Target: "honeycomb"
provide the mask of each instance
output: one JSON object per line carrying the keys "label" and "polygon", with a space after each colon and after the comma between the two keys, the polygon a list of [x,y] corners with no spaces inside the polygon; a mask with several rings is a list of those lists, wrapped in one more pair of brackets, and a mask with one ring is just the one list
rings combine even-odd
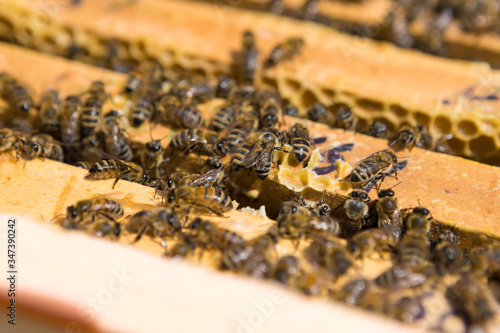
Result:
{"label": "honeycomb", "polygon": [[[481,63],[453,63],[446,60],[423,56],[415,52],[400,50],[385,44],[376,44],[366,39],[343,35],[322,27],[307,23],[297,24],[284,18],[271,22],[272,16],[231,10],[231,15],[218,17],[213,5],[200,5],[192,8],[183,2],[159,0],[145,0],[134,5],[114,8],[104,2],[85,1],[78,10],[96,18],[91,22],[79,20],[69,4],[57,4],[53,10],[51,1],[3,1],[0,5],[0,37],[37,50],[67,56],[72,45],[77,45],[86,51],[75,59],[93,62],[107,58],[110,44],[121,61],[137,61],[156,59],[166,67],[187,68],[214,77],[230,71],[231,59],[228,55],[238,44],[234,43],[247,20],[257,20],[263,28],[262,50],[266,51],[283,31],[300,35],[307,34],[310,46],[302,58],[284,68],[272,69],[262,73],[261,82],[278,89],[282,96],[298,106],[302,115],[313,102],[319,101],[332,108],[334,102],[352,105],[363,126],[377,119],[385,119],[394,130],[406,123],[414,125],[421,124],[428,126],[432,135],[438,137],[451,132],[454,136],[448,143],[454,154],[493,165],[500,165],[500,121],[498,116],[500,73]],[[138,16],[133,18],[137,26],[144,26],[144,30],[130,32],[123,26],[110,25],[115,16],[130,16],[138,7],[140,12],[151,14],[148,18]],[[173,17],[171,22],[163,19],[173,13],[191,16],[206,10],[213,12],[198,25],[194,26]],[[230,19],[234,28],[229,32],[225,27]],[[315,48],[321,48],[328,58],[321,57]],[[221,43],[206,43],[203,38],[210,38]],[[153,36],[145,31],[164,31]],[[203,26],[212,26],[210,32],[203,31]],[[415,80],[407,80],[406,76],[415,76]],[[171,30],[168,25],[175,23],[175,29]]]}

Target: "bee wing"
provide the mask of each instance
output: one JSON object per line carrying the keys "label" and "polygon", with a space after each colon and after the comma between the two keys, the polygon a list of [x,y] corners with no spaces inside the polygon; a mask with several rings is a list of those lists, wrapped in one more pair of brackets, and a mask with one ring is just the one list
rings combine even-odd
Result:
{"label": "bee wing", "polygon": [[214,169],[209,171],[202,175],[192,182],[189,184],[194,187],[199,186],[205,186],[203,185],[214,183],[219,177],[221,173],[223,168],[218,168],[220,169]]}
{"label": "bee wing", "polygon": [[257,170],[258,169],[261,169],[265,167],[269,160],[273,161],[272,160],[273,156],[272,155],[274,151],[274,144],[272,143],[267,145],[262,153],[260,154],[255,166]]}
{"label": "bee wing", "polygon": [[247,156],[244,161],[244,164],[245,168],[250,168],[256,164],[262,152],[260,149],[260,144],[258,141],[253,147],[249,154]]}

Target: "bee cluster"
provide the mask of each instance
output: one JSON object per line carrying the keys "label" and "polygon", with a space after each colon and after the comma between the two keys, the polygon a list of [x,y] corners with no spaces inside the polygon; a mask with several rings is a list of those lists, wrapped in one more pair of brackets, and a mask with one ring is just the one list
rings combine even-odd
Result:
{"label": "bee cluster", "polygon": [[[294,115],[296,108],[282,99],[277,90],[256,88],[255,77],[259,68],[255,38],[248,30],[243,36],[242,48],[234,75],[220,77],[215,85],[193,73],[164,68],[156,62],[144,62],[131,71],[124,92],[112,100],[103,82],[95,80],[84,93],[61,98],[56,90],[48,90],[36,106],[26,87],[10,74],[0,73],[0,96],[8,106],[0,136],[0,152],[13,151],[20,160],[47,158],[88,169],[86,179],[94,181],[106,179],[125,180],[152,187],[162,199],[153,209],[138,212],[123,222],[124,210],[120,203],[112,199],[99,197],[80,201],[66,209],[66,215],[59,221],[62,227],[116,240],[122,236],[122,225],[139,240],[145,235],[161,241],[166,256],[186,258],[195,261],[208,252],[212,257],[212,262],[219,269],[261,278],[273,279],[309,295],[321,296],[388,315],[405,322],[416,322],[425,318],[425,299],[435,291],[444,288],[447,301],[468,328],[479,328],[495,317],[495,300],[491,299],[489,288],[499,283],[500,245],[495,244],[464,250],[454,230],[444,230],[425,207],[399,208],[394,190],[380,188],[384,179],[400,171],[397,155],[390,149],[377,152],[358,161],[349,175],[342,180],[354,187],[344,205],[332,209],[323,200],[311,202],[298,195],[281,203],[279,215],[267,232],[251,239],[196,216],[211,215],[222,217],[235,208],[228,184],[237,172],[253,172],[264,181],[276,162],[275,151],[293,155],[297,163],[307,165],[314,142],[305,123],[300,121],[285,129],[285,114]],[[443,151],[446,138],[435,140],[428,135],[424,127],[405,127],[392,137],[385,123],[377,121],[363,131],[376,137],[388,139],[388,144],[397,151],[416,146]],[[307,112],[312,120],[348,130],[358,130],[359,121],[349,106],[338,105],[333,113],[317,102]],[[150,123],[161,123],[177,130],[167,145],[162,144],[163,139],[153,139],[145,144],[134,141],[127,128],[144,126]],[[276,45],[261,67],[268,68],[294,58],[305,44],[301,38],[291,38]],[[358,278],[358,262],[377,255],[393,263],[381,274],[373,278]],[[209,120],[199,106],[215,98],[223,101]],[[121,98],[126,100],[122,109],[105,112],[105,108]],[[373,188],[377,189],[378,199],[372,201],[367,193]],[[286,243],[293,246],[286,251],[279,249]]]}
{"label": "bee cluster", "polygon": [[[473,33],[500,33],[500,2],[496,0],[487,0],[483,1],[475,0],[458,1],[452,0],[392,0],[390,9],[379,25],[376,35],[369,31],[367,37],[390,41],[401,47],[410,47],[434,54],[444,54],[444,31],[455,22],[462,31]],[[272,13],[280,15],[287,14],[307,20],[312,20],[334,26],[339,25],[333,19],[321,16],[319,9],[320,0],[305,0],[300,9],[294,13],[285,13],[285,5],[283,0],[270,0],[267,7]],[[340,25],[339,28],[348,32],[358,34],[364,34],[360,29]],[[368,0],[334,0],[338,2],[356,4],[370,2]],[[412,33],[412,26],[424,26],[423,33]]]}

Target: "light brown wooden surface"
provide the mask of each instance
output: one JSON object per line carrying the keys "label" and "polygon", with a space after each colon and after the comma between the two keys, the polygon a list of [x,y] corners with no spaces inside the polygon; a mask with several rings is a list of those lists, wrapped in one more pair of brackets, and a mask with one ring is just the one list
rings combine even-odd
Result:
{"label": "light brown wooden surface", "polygon": [[[31,221],[25,215],[17,219],[18,235],[19,280],[17,301],[20,305],[17,310],[19,327],[8,327],[5,320],[0,321],[0,329],[6,333],[35,332],[25,330],[30,310],[40,313],[47,319],[56,315],[59,319],[51,326],[58,331],[107,332],[234,332],[238,333],[249,332],[378,332],[393,333],[423,331],[390,320],[331,302],[309,298],[287,290],[276,283],[259,281],[228,273],[224,274],[185,263],[156,257],[145,252],[89,237],[79,233],[63,232]],[[3,278],[0,282],[0,304],[6,304],[7,283]],[[0,220],[4,221],[13,215],[0,215]],[[2,260],[0,267],[5,268]],[[7,230],[2,227],[2,234]]]}

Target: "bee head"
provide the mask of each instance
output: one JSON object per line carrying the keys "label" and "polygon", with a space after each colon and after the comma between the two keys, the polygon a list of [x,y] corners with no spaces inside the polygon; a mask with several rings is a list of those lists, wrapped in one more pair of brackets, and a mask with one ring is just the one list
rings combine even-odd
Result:
{"label": "bee head", "polygon": [[266,127],[272,127],[278,122],[278,118],[276,114],[271,114],[272,111],[272,113],[276,113],[278,112],[276,108],[274,107],[270,107],[265,111],[270,112],[270,114],[266,114],[263,118],[263,125]]}
{"label": "bee head", "polygon": [[358,198],[365,202],[371,201],[370,200],[370,199],[367,192],[363,190],[354,190],[348,194],[352,198]]}
{"label": "bee head", "polygon": [[318,120],[320,116],[324,114],[328,111],[325,105],[319,102],[315,102],[317,103],[314,103],[310,110],[308,111],[308,115],[309,119],[314,120]]}
{"label": "bee head", "polygon": [[71,219],[76,219],[78,215],[78,213],[77,209],[73,206],[69,206],[67,209],[67,216]]}
{"label": "bee head", "polygon": [[413,210],[413,212],[414,214],[418,214],[426,216],[430,214],[430,211],[427,209],[423,207],[416,207]]}
{"label": "bee head", "polygon": [[179,220],[179,216],[175,213],[169,214],[167,222],[167,223],[177,230],[181,230],[182,226]]}
{"label": "bee head", "polygon": [[289,116],[296,116],[298,115],[298,111],[297,107],[290,103],[287,103],[284,108],[284,113]]}
{"label": "bee head", "polygon": [[349,119],[353,115],[351,110],[349,107],[345,106],[341,106],[338,111],[337,116],[339,120],[344,121]]}
{"label": "bee head", "polygon": [[119,236],[121,232],[121,224],[119,223],[115,223],[115,227],[113,231],[113,233],[117,236]]}
{"label": "bee head", "polygon": [[222,139],[220,139],[216,144],[215,150],[218,155],[223,156],[227,155],[228,151],[229,151],[228,140],[224,138]]}
{"label": "bee head", "polygon": [[198,229],[202,226],[203,222],[200,218],[195,218],[188,227],[189,229],[193,229],[194,230]]}
{"label": "bee head", "polygon": [[391,189],[386,189],[388,190],[382,190],[378,195],[379,198],[390,197],[394,197],[395,194],[394,193]]}
{"label": "bee head", "polygon": [[175,195],[173,190],[172,190],[168,193],[167,197],[167,201],[168,203],[172,203],[175,199]]}
{"label": "bee head", "polygon": [[209,158],[205,161],[205,165],[206,165],[213,169],[218,169],[222,166],[222,162],[221,158],[217,156],[214,156]]}
{"label": "bee head", "polygon": [[319,207],[319,211],[320,215],[324,215],[329,216],[331,213],[331,209],[329,205],[327,204],[321,204]]}
{"label": "bee head", "polygon": [[153,140],[146,143],[146,149],[153,152],[158,152],[160,151],[162,147],[161,146],[160,140]]}

